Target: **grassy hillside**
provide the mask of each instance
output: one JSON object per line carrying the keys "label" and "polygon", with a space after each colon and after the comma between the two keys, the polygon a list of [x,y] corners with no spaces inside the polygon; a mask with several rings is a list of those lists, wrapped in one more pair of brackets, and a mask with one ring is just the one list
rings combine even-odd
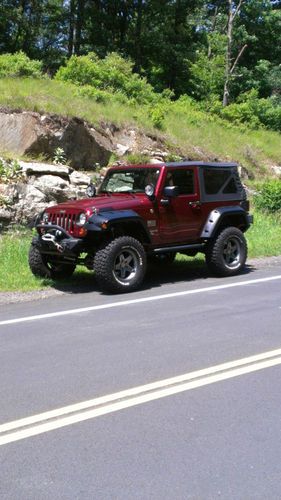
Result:
{"label": "grassy hillside", "polygon": [[143,106],[121,102],[113,96],[110,101],[101,103],[92,98],[80,96],[78,87],[70,84],[47,79],[16,79],[0,79],[0,106],[15,109],[21,109],[59,114],[66,116],[77,116],[85,119],[96,125],[101,121],[113,122],[119,125],[135,125],[146,131],[164,136],[172,151],[179,149],[183,156],[192,159],[216,159],[237,161],[246,168],[257,178],[263,177],[270,172],[269,166],[280,164],[281,152],[280,133],[261,130],[252,130],[242,126],[234,127],[229,123],[202,111],[188,99],[176,102],[159,104],[154,110],[151,105]]}

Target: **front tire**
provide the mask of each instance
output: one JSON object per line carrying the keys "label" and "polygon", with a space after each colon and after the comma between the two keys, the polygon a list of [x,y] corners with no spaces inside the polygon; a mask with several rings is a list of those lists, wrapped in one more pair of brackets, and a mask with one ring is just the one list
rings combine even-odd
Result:
{"label": "front tire", "polygon": [[209,242],[206,252],[206,263],[211,272],[218,276],[232,276],[238,274],[244,267],[247,257],[247,243],[243,233],[237,227],[229,227],[222,230],[215,239]]}
{"label": "front tire", "polygon": [[59,258],[47,259],[47,257],[41,254],[38,248],[33,244],[32,244],[29,251],[29,266],[33,274],[38,277],[45,278],[50,278],[56,280],[65,279],[71,277],[76,267],[74,264],[65,264],[60,262]]}
{"label": "front tire", "polygon": [[146,255],[142,244],[134,238],[125,236],[117,238],[96,252],[94,260],[94,265],[95,275],[100,288],[105,291],[114,292],[130,292],[139,288],[143,280],[146,270]]}

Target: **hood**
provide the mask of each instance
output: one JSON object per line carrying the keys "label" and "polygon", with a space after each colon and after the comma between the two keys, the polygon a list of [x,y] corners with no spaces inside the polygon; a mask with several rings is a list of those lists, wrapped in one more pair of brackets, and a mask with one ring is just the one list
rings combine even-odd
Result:
{"label": "hood", "polygon": [[140,196],[132,195],[121,195],[102,195],[91,198],[70,201],[53,206],[49,207],[49,211],[64,210],[73,212],[90,210],[92,212],[95,208],[99,211],[121,210],[128,209],[133,209],[138,207],[143,204],[144,198],[148,201],[145,195]]}

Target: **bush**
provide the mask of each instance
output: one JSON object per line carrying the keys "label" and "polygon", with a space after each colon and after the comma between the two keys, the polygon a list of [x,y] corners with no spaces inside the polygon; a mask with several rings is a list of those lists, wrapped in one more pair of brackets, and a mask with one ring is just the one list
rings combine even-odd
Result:
{"label": "bush", "polygon": [[[68,61],[65,67],[61,67],[56,74],[55,79],[65,81],[69,81],[79,86],[86,86],[85,94],[92,98],[103,99],[106,95],[96,94],[100,91],[117,94],[120,99],[125,98],[129,99],[134,103],[141,104],[152,103],[160,99],[165,97],[157,95],[153,90],[152,86],[143,78],[133,72],[133,63],[114,53],[108,55],[103,59],[99,59],[95,53],[92,52],[84,56],[72,56]],[[90,88],[94,89],[91,93]]]}
{"label": "bush", "polygon": [[281,181],[277,179],[271,180],[265,182],[260,186],[258,194],[254,198],[254,202],[256,207],[260,210],[266,211],[271,213],[281,211]]}
{"label": "bush", "polygon": [[42,63],[39,61],[30,59],[21,51],[14,54],[7,53],[7,54],[0,55],[0,77],[25,77],[42,78]]}
{"label": "bush", "polygon": [[281,107],[280,103],[272,98],[265,99],[258,99],[254,106],[254,111],[262,124],[267,128],[277,131],[281,131]]}
{"label": "bush", "polygon": [[149,116],[152,122],[154,127],[160,130],[164,130],[164,122],[166,111],[164,107],[162,105],[158,104],[158,105],[151,107],[148,112]]}
{"label": "bush", "polygon": [[265,127],[272,130],[279,131],[281,130],[281,107],[279,101],[273,98],[264,98],[260,99],[258,96],[258,91],[255,89],[241,94],[236,102],[224,107],[217,97],[211,96],[204,103],[205,109],[211,113],[219,116],[224,120],[226,120],[232,124],[241,127],[247,127],[253,129]]}

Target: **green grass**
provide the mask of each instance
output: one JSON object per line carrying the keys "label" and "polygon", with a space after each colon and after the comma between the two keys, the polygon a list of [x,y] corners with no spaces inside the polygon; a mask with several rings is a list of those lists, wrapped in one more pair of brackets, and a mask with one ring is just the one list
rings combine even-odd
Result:
{"label": "green grass", "polygon": [[254,212],[254,223],[246,234],[248,243],[248,253],[250,258],[281,255],[281,215],[262,214],[256,210]]}
{"label": "green grass", "polygon": [[264,130],[242,130],[237,127],[231,127],[229,123],[197,110],[191,102],[183,105],[176,102],[168,106],[164,114],[163,129],[161,133],[153,127],[150,109],[146,106],[127,105],[114,100],[109,103],[98,103],[87,97],[75,96],[77,88],[73,85],[47,79],[38,80],[32,79],[0,79],[0,106],[16,109],[20,108],[45,113],[53,113],[69,117],[78,116],[96,125],[103,121],[123,125],[137,126],[149,133],[164,138],[175,152],[178,148],[185,157],[192,159],[216,159],[236,161],[242,164],[258,178],[264,177],[269,171],[268,166],[279,164],[281,155],[280,133]]}
{"label": "green grass", "polygon": [[28,250],[32,236],[30,231],[22,232],[15,231],[9,234],[6,234],[0,237],[0,291],[27,291],[43,289],[51,284],[51,280],[42,280],[34,277],[30,272],[27,261],[28,257]]}
{"label": "green grass", "polygon": [[[45,279],[35,278],[32,274],[28,266],[28,253],[29,247],[32,237],[32,233],[29,229],[24,231],[16,231],[0,236],[0,291],[27,291],[38,290],[53,286],[70,289],[78,286],[84,288],[94,287],[93,273],[80,266],[77,269],[72,278],[66,282],[55,283],[51,280]],[[256,211],[254,213],[254,224],[246,234],[248,244],[249,258],[281,255],[281,216],[273,215],[266,215]],[[178,255],[176,265],[183,270],[184,262],[188,262],[188,269],[192,270],[204,265],[204,256],[199,253],[196,259]],[[173,277],[172,266],[168,276]],[[160,280],[163,271],[157,273]],[[175,274],[178,274],[175,268]]]}

